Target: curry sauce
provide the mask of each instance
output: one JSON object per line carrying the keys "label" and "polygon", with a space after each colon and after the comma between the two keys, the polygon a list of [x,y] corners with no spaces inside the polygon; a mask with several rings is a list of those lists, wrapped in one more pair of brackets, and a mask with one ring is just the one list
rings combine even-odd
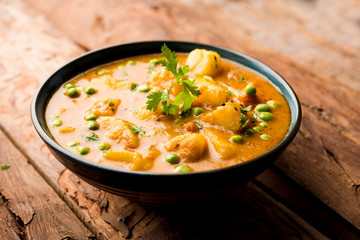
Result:
{"label": "curry sauce", "polygon": [[[200,93],[197,97],[191,95],[194,99],[189,110],[182,112],[181,108],[184,103],[179,103],[179,110],[172,115],[163,113],[160,106],[154,110],[147,107],[150,93],[165,91],[175,80],[173,74],[162,66],[158,61],[165,58],[161,55],[147,55],[125,59],[92,69],[72,79],[55,92],[48,104],[45,115],[48,126],[55,140],[64,148],[90,161],[115,167],[137,171],[163,172],[167,173],[176,172],[199,171],[220,168],[243,162],[263,154],[273,148],[286,136],[290,123],[290,110],[285,98],[270,82],[261,75],[241,65],[221,58],[216,53],[203,50],[197,50],[189,54],[178,54],[179,66],[189,65],[188,78]],[[185,94],[182,86],[178,83],[169,88],[170,102],[173,104],[179,94]]]}

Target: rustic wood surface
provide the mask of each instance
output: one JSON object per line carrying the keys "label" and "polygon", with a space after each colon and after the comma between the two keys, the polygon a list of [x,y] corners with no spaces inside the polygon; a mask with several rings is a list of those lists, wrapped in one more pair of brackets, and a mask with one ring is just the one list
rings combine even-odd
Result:
{"label": "rustic wood surface", "polygon": [[[68,238],[81,239],[92,238],[92,234],[101,239],[205,239],[209,238],[226,239],[324,239],[328,238],[355,239],[360,237],[360,208],[357,189],[360,185],[360,126],[358,122],[360,102],[356,99],[360,94],[360,2],[355,0],[233,1],[188,0],[176,1],[105,0],[99,1],[76,0],[72,1],[0,0],[0,95],[0,127],[6,136],[0,130],[0,164],[11,163],[12,168],[0,171],[0,239],[37,239],[47,233],[42,239],[55,239]],[[299,96],[304,113],[302,126],[298,135],[276,164],[252,182],[217,201],[186,208],[156,209],[140,206],[123,198],[99,190],[83,182],[67,170],[52,156],[33,129],[29,113],[29,105],[34,91],[43,79],[62,64],[85,51],[106,45],[126,42],[158,39],[197,41],[226,47],[243,52],[261,60],[272,67],[287,79]],[[40,202],[41,193],[49,197]]]}

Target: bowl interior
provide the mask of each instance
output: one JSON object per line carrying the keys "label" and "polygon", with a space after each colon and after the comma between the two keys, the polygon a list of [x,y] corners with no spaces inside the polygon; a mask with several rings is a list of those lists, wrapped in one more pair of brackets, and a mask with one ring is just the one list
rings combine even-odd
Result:
{"label": "bowl interior", "polygon": [[[289,129],[285,138],[276,146],[268,152],[256,158],[236,165],[245,165],[262,158],[270,154],[278,149],[284,148],[294,137],[300,125],[301,117],[301,111],[300,104],[296,95],[289,85],[282,77],[269,67],[257,60],[243,54],[228,49],[197,43],[169,41],[152,41],[150,42],[141,42],[112,46],[86,53],[68,63],[55,72],[46,80],[40,86],[34,96],[31,108],[31,112],[34,125],[39,134],[47,144],[56,149],[63,152],[75,160],[85,162],[90,165],[113,171],[123,172],[128,170],[119,169],[102,165],[88,161],[60,147],[52,137],[45,121],[45,110],[48,102],[54,92],[65,82],[78,75],[92,68],[124,58],[148,54],[160,53],[161,46],[165,43],[172,51],[181,52],[189,52],[196,48],[202,48],[218,52],[222,58],[239,63],[266,77],[285,97],[289,105],[291,113],[291,121]],[[139,174],[158,175],[169,175],[169,174],[136,172]],[[189,174],[196,174],[214,171],[219,171],[219,169],[200,172],[194,172]]]}

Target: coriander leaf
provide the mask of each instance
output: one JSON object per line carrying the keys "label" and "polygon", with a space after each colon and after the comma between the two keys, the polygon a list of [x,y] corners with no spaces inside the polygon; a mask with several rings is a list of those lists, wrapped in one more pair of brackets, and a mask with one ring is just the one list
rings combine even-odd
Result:
{"label": "coriander leaf", "polygon": [[181,110],[185,112],[191,108],[192,102],[196,99],[187,91],[182,91],[177,95],[175,100],[174,103],[175,105],[179,105],[182,101],[183,102],[183,106],[182,106]]}
{"label": "coriander leaf", "polygon": [[252,107],[252,105],[250,105],[245,108],[240,109],[241,112],[245,113],[251,111]]}
{"label": "coriander leaf", "polygon": [[129,128],[133,133],[137,134],[138,133],[142,136],[146,136],[146,132],[144,131],[142,127],[132,126],[128,125]]}
{"label": "coriander leaf", "polygon": [[172,72],[174,75],[176,77],[178,60],[177,61],[177,56],[175,52],[173,52],[164,44],[161,49],[162,53],[162,55],[167,59],[165,60],[161,60],[160,62],[162,66],[164,66],[166,70]]}
{"label": "coriander leaf", "polygon": [[149,99],[146,103],[146,108],[147,110],[151,110],[156,111],[158,108],[159,103],[160,105],[162,94],[162,92],[154,91],[152,93],[151,91],[147,97]]}
{"label": "coriander leaf", "polygon": [[194,123],[199,130],[203,129],[203,128],[202,124],[198,123],[199,122],[194,122]]}
{"label": "coriander leaf", "polygon": [[234,95],[234,93],[228,90],[225,92],[230,96]]}
{"label": "coriander leaf", "polygon": [[99,135],[97,135],[94,133],[88,133],[90,134],[85,134],[82,136],[86,138],[86,141],[94,141],[96,142],[100,140],[98,136]]}

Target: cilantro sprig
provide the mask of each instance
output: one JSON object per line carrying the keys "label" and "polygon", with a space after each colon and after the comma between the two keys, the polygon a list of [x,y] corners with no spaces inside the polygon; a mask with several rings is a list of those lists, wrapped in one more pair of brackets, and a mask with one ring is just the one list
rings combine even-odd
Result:
{"label": "cilantro sprig", "polygon": [[[177,67],[179,62],[178,62],[176,53],[172,51],[164,44],[161,49],[162,55],[166,58],[160,61],[161,65],[168,71],[172,72],[176,80],[176,81],[164,90],[160,92],[161,91],[156,91],[150,92],[147,98],[149,99],[146,103],[146,109],[149,110],[156,111],[161,102],[161,112],[170,115],[174,115],[179,109],[179,105],[182,103],[181,111],[184,112],[188,111],[195,100],[195,96],[199,96],[201,94],[197,87],[194,83],[194,80],[190,80],[187,74],[189,71],[189,67],[188,65]],[[175,99],[171,104],[169,90],[174,84],[179,84],[183,87],[183,91],[178,94]]]}

